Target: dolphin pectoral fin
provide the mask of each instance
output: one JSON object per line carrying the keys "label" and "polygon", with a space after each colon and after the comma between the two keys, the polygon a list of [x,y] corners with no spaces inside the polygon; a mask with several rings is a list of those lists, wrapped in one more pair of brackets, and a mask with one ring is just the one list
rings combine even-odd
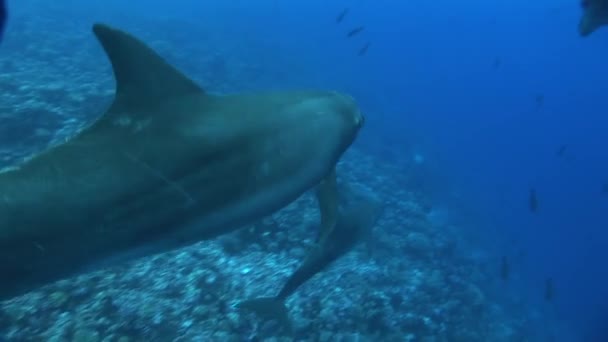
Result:
{"label": "dolphin pectoral fin", "polygon": [[168,63],[154,51],[138,39],[123,31],[112,28],[106,25],[97,23],[93,27],[93,31],[101,44],[111,62],[116,82],[116,95],[112,105],[102,120],[112,119],[113,113],[119,113],[127,112],[131,115],[148,115],[147,110],[153,107],[162,101],[173,97],[191,94],[200,94],[205,92],[197,84]]}
{"label": "dolphin pectoral fin", "polygon": [[316,194],[320,210],[321,226],[316,242],[318,244],[322,244],[332,232],[337,222],[339,201],[338,194],[338,189],[335,168],[330,171],[330,172],[320,183],[317,188]]}
{"label": "dolphin pectoral fin", "polygon": [[293,327],[286,307],[284,301],[279,298],[273,297],[262,297],[241,302],[236,306],[240,309],[247,311],[252,312],[261,318],[267,320],[276,320],[278,324],[285,328],[288,333],[293,334]]}

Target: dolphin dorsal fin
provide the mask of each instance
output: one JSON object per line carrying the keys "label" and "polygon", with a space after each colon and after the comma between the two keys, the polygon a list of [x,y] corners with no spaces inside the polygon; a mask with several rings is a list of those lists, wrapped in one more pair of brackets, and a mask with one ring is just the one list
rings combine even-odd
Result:
{"label": "dolphin dorsal fin", "polygon": [[114,101],[108,112],[137,112],[153,106],[166,99],[177,96],[205,92],[197,84],[168,63],[154,51],[140,40],[125,32],[97,22],[93,27],[93,31],[103,47],[112,65],[116,83],[116,93]]}

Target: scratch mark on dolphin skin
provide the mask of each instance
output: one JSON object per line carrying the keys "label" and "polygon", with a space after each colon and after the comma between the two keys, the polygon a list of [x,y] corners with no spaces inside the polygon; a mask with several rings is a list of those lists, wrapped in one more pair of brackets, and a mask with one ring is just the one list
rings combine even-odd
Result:
{"label": "scratch mark on dolphin skin", "polygon": [[37,242],[33,242],[34,246],[43,253],[45,252],[45,250],[43,246]]}
{"label": "scratch mark on dolphin skin", "polygon": [[140,160],[128,152],[124,152],[125,156],[132,161],[142,166],[154,176],[160,179],[170,186],[170,187],[174,189],[184,197],[186,201],[186,207],[194,205],[197,201],[179,184],[163,175],[163,174],[146,163]]}

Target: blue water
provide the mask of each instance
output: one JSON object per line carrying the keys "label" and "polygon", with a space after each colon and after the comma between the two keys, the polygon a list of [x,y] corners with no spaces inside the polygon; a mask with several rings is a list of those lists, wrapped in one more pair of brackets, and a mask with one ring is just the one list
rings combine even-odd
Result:
{"label": "blue water", "polygon": [[[460,200],[484,219],[478,229],[488,232],[486,241],[496,247],[494,252],[514,256],[519,248],[526,251],[526,257],[514,271],[521,273],[522,290],[528,298],[541,303],[545,276],[555,278],[557,295],[554,304],[559,318],[576,329],[605,332],[608,270],[605,265],[608,242],[608,197],[600,191],[608,176],[608,144],[606,137],[608,118],[604,109],[608,69],[603,65],[608,52],[607,33],[604,29],[589,39],[578,38],[575,28],[579,13],[575,3],[567,1],[530,4],[524,1],[498,2],[438,2],[401,8],[395,3],[383,9],[373,9],[376,25],[383,27],[376,34],[382,42],[370,57],[377,63],[372,69],[385,75],[392,87],[383,115],[390,116],[393,127],[404,127],[405,132],[413,130],[428,141],[426,153],[440,159],[438,165],[460,195]],[[529,187],[537,188],[541,208],[536,215],[529,212],[527,197]],[[544,94],[544,102],[539,109],[535,103],[535,94]],[[562,158],[557,157],[556,152],[562,143],[568,146]],[[491,67],[495,58],[501,58],[500,68]],[[391,65],[390,69],[380,68],[381,63]],[[379,19],[390,14],[390,20]]]}
{"label": "blue water", "polygon": [[[606,137],[608,118],[604,109],[608,71],[605,66],[608,32],[603,29],[589,39],[580,39],[575,31],[579,13],[575,1],[539,1],[532,4],[526,1],[494,2],[471,1],[457,2],[441,1],[408,5],[391,4],[392,9],[367,9],[373,11],[382,44],[369,56],[379,60],[373,69],[380,74],[380,63],[391,64],[390,69],[381,68],[392,85],[389,108],[381,111],[391,117],[393,126],[404,127],[405,132],[413,130],[428,141],[426,153],[440,159],[438,165],[460,195],[460,201],[484,219],[478,229],[488,231],[487,242],[497,254],[515,255],[518,249],[526,250],[526,258],[516,266],[526,297],[541,304],[545,277],[554,277],[557,291],[554,308],[562,323],[580,331],[606,332],[608,294],[606,265],[608,241],[608,197],[600,192],[608,177],[608,144]],[[536,215],[529,212],[527,197],[529,187],[537,188],[541,208]],[[535,103],[535,94],[544,94],[544,102],[539,109]],[[568,146],[562,158],[557,157],[556,152],[562,143]],[[502,65],[495,69],[491,63],[499,57]],[[391,15],[387,21],[379,18]]]}
{"label": "blue water", "polygon": [[[507,256],[511,262],[511,278],[507,285],[488,284],[505,305],[522,300],[538,325],[549,324],[558,341],[608,341],[608,228],[608,194],[602,193],[602,186],[608,182],[608,118],[606,106],[608,71],[608,28],[603,28],[587,38],[579,37],[576,30],[580,14],[577,0],[430,1],[206,1],[105,1],[101,3],[81,0],[50,4],[46,1],[9,1],[12,14],[0,53],[24,47],[28,43],[11,37],[11,33],[44,30],[44,22],[55,23],[48,31],[66,36],[65,56],[77,52],[91,55],[91,67],[106,63],[91,37],[87,46],[69,44],[70,34],[87,35],[93,22],[103,21],[127,30],[133,30],[148,41],[169,40],[178,45],[186,44],[192,56],[158,46],[168,59],[197,78],[210,77],[196,59],[203,58],[207,67],[210,57],[195,54],[212,51],[222,56],[216,64],[218,76],[229,80],[214,88],[227,92],[253,89],[317,87],[340,90],[354,95],[367,117],[366,126],[354,147],[391,163],[418,158],[417,169],[402,171],[416,173],[417,183],[435,207],[445,207],[482,252],[479,261],[499,278],[500,257]],[[224,64],[231,66],[250,63],[249,80],[242,83],[230,78],[230,70],[222,70]],[[554,278],[555,296],[550,303],[544,300],[545,278]],[[535,214],[528,209],[529,188],[536,189],[540,206]],[[345,36],[347,31],[362,24],[366,29],[349,40]],[[335,23],[335,16],[347,6],[350,10],[341,24]],[[364,57],[356,53],[367,41],[372,44]],[[108,78],[103,85],[110,87],[109,66],[102,65]],[[37,17],[37,26],[28,27],[30,18]],[[556,155],[561,145],[567,146],[563,156]],[[61,32],[65,26],[74,32]]]}

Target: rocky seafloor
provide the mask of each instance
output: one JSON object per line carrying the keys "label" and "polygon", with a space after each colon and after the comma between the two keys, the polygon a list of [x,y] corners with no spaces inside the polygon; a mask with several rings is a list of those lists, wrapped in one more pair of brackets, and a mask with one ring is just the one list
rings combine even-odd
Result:
{"label": "rocky seafloor", "polygon": [[[290,340],[288,336],[275,335],[276,325],[240,311],[235,306],[240,300],[275,294],[305,255],[314,238],[319,217],[314,197],[306,195],[264,221],[212,241],[205,241],[190,247],[116,266],[55,283],[40,290],[4,303],[0,307],[0,335],[10,341],[256,341]],[[484,293],[481,285],[486,279],[474,259],[468,257],[458,236],[458,228],[450,225],[434,226],[429,218],[428,206],[404,186],[405,179],[393,177],[399,170],[352,150],[338,168],[343,181],[364,186],[382,197],[385,209],[373,232],[371,251],[359,247],[301,287],[287,302],[296,330],[296,339],[304,341],[512,341],[517,331],[517,322],[509,321]]]}
{"label": "rocky seafloor", "polygon": [[[277,332],[276,325],[240,311],[234,306],[241,300],[276,294],[292,271],[296,269],[312,244],[319,220],[316,204],[311,194],[306,194],[286,208],[259,223],[214,240],[201,242],[190,247],[99,270],[55,283],[15,299],[0,303],[0,341],[288,341],[292,338]],[[404,165],[388,163],[354,148],[346,154],[338,169],[341,180],[366,188],[382,199],[385,209],[372,234],[371,252],[359,247],[301,287],[286,303],[295,326],[295,339],[303,341],[522,341],[521,330],[524,322],[506,315],[483,288],[488,276],[472,256],[458,226],[433,220],[433,205],[424,195],[413,190]],[[45,18],[27,19],[18,13],[14,30],[22,39],[8,41],[0,58],[0,161],[6,166],[68,138],[101,113],[111,98],[112,90],[111,72],[89,30],[77,22],[61,22]],[[222,57],[224,51],[204,54],[192,47],[178,49],[175,37],[157,37],[151,44],[162,52],[170,51],[173,59],[185,65],[190,55],[204,55],[208,58],[186,68],[221,92],[239,89],[238,82],[253,88],[263,66],[248,64]],[[46,40],[37,27],[53,27]],[[55,34],[70,31],[63,37]],[[142,29],[143,36],[152,36]]]}

